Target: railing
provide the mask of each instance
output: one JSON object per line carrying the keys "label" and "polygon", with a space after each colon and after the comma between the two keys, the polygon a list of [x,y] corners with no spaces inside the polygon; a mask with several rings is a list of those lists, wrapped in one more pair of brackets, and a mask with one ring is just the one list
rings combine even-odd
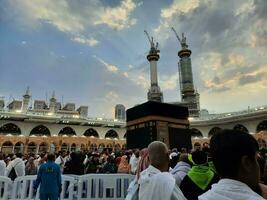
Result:
{"label": "railing", "polygon": [[[114,200],[116,199],[121,200],[125,198],[127,194],[127,190],[130,183],[135,177],[134,175],[124,174],[87,174],[82,176],[72,175],[62,175],[62,191],[59,199],[66,200],[73,200],[80,199],[78,200],[89,199],[107,199]],[[15,200],[35,200],[39,199],[39,188],[37,192],[33,190],[33,184],[36,179],[36,175],[32,176],[25,176],[16,178],[13,183],[8,177],[0,176],[0,200],[6,200],[10,199]]]}
{"label": "railing", "polygon": [[267,111],[267,105],[264,106],[249,108],[247,110],[243,110],[235,112],[224,113],[214,114],[209,114],[205,116],[201,116],[198,118],[190,118],[190,121],[194,123],[194,122],[198,122],[212,120],[229,119],[227,118],[239,117],[246,116],[252,114],[259,113],[263,113]]}

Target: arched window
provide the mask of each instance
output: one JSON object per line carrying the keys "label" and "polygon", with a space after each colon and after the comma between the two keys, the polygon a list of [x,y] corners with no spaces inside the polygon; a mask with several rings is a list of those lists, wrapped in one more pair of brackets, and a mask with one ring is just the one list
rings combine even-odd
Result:
{"label": "arched window", "polygon": [[97,151],[97,145],[95,144],[91,144],[90,147],[90,151],[93,152]]}
{"label": "arched window", "polygon": [[44,142],[40,144],[39,147],[39,153],[44,153],[48,152],[48,148],[49,148],[48,144],[45,142]]}
{"label": "arched window", "polygon": [[42,125],[38,125],[40,126],[37,126],[31,130],[30,135],[42,136],[43,135],[49,136],[51,135],[49,130],[46,126]]}
{"label": "arched window", "polygon": [[86,136],[91,137],[89,136],[97,137],[98,139],[99,135],[98,132],[94,129],[92,128],[90,128],[86,130],[83,135]]}
{"label": "arched window", "polygon": [[12,123],[8,123],[0,127],[0,134],[2,134],[7,135],[5,134],[20,135],[21,133],[21,132],[20,128],[16,125]]}
{"label": "arched window", "polygon": [[262,148],[266,148],[267,146],[266,141],[264,139],[260,138],[257,140],[259,145],[260,149]]}
{"label": "arched window", "polygon": [[209,131],[208,136],[209,137],[211,137],[212,136],[220,130],[222,129],[218,127],[214,127]]}
{"label": "arched window", "polygon": [[110,130],[106,133],[105,138],[118,138],[118,136],[117,132],[112,129]]}
{"label": "arched window", "polygon": [[81,145],[81,151],[85,151],[86,149],[86,145],[82,144]]}
{"label": "arched window", "polygon": [[14,153],[23,153],[24,148],[24,144],[21,142],[17,142],[15,145],[14,149]]}
{"label": "arched window", "polygon": [[6,154],[12,153],[13,149],[13,145],[12,142],[8,141],[7,141],[3,143],[2,146],[1,151]]}
{"label": "arched window", "polygon": [[244,132],[249,133],[248,129],[244,126],[240,124],[236,124],[238,125],[235,125],[233,129],[236,130]]}
{"label": "arched window", "polygon": [[127,132],[126,132],[123,137],[125,140],[127,136]]}
{"label": "arched window", "polygon": [[65,127],[61,129],[58,135],[67,135],[71,136],[72,135],[76,135],[76,132],[70,127]]}
{"label": "arched window", "polygon": [[267,120],[264,120],[258,124],[256,130],[256,132],[265,131],[267,131]]}
{"label": "arched window", "polygon": [[196,129],[197,128],[192,128],[191,131],[191,137],[203,137],[203,136],[200,130]]}
{"label": "arched window", "polygon": [[71,152],[75,152],[76,150],[76,144],[74,142],[71,146]]}
{"label": "arched window", "polygon": [[28,151],[28,153],[32,153],[35,154],[37,149],[37,147],[35,143],[34,142],[30,142],[28,145],[27,153]]}
{"label": "arched window", "polygon": [[105,146],[104,144],[99,144],[98,149],[99,152],[102,152],[104,150]]}

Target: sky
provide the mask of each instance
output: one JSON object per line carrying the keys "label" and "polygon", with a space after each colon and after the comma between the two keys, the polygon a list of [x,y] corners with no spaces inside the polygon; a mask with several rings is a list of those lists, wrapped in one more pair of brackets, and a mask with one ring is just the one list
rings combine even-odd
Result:
{"label": "sky", "polygon": [[159,84],[163,93],[165,102],[181,101],[177,64],[179,60],[177,53],[180,49],[180,44],[171,30],[171,26],[175,28],[180,36],[184,31],[189,47],[192,51],[191,60],[195,87],[200,94],[200,106],[214,113],[236,111],[267,104],[267,0],[261,0],[157,0],[55,0],[0,0],[0,97],[4,97],[7,104],[14,98],[21,99],[28,85],[31,91],[32,100],[49,99],[55,90],[57,100],[64,103],[75,102],[77,108],[81,105],[89,105],[89,117],[113,117],[115,104],[123,104],[128,108],[146,101],[148,89],[150,85],[149,70],[149,63],[146,59],[150,46],[143,30],[147,30],[159,43],[160,57],[158,64],[158,74]]}

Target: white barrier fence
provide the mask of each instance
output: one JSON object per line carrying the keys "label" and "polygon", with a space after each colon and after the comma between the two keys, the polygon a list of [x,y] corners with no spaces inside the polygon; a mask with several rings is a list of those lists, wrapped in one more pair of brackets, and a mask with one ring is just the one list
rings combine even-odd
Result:
{"label": "white barrier fence", "polygon": [[[127,194],[127,190],[130,183],[134,178],[134,175],[124,174],[87,174],[82,176],[70,175],[62,175],[62,190],[61,194],[60,199],[65,200],[73,200],[77,199],[81,200],[86,199],[98,199],[121,200],[125,198]],[[8,177],[0,176],[0,200],[5,200],[9,199],[16,200],[35,200],[39,199],[39,189],[36,193],[33,189],[33,184],[36,179],[36,176],[25,176],[16,178],[13,183]]]}

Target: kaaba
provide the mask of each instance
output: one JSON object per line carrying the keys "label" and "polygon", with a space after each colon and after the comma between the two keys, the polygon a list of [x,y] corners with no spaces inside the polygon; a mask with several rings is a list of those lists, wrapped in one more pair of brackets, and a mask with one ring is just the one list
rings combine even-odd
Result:
{"label": "kaaba", "polygon": [[127,117],[127,131],[126,136],[127,148],[130,149],[138,148],[139,149],[146,148],[151,142],[156,140],[164,142],[171,149],[176,147],[179,151],[183,148],[192,149],[191,136],[191,132],[189,128],[188,112],[188,108],[183,106],[171,104],[152,101],[147,102],[129,109],[126,111]]}

